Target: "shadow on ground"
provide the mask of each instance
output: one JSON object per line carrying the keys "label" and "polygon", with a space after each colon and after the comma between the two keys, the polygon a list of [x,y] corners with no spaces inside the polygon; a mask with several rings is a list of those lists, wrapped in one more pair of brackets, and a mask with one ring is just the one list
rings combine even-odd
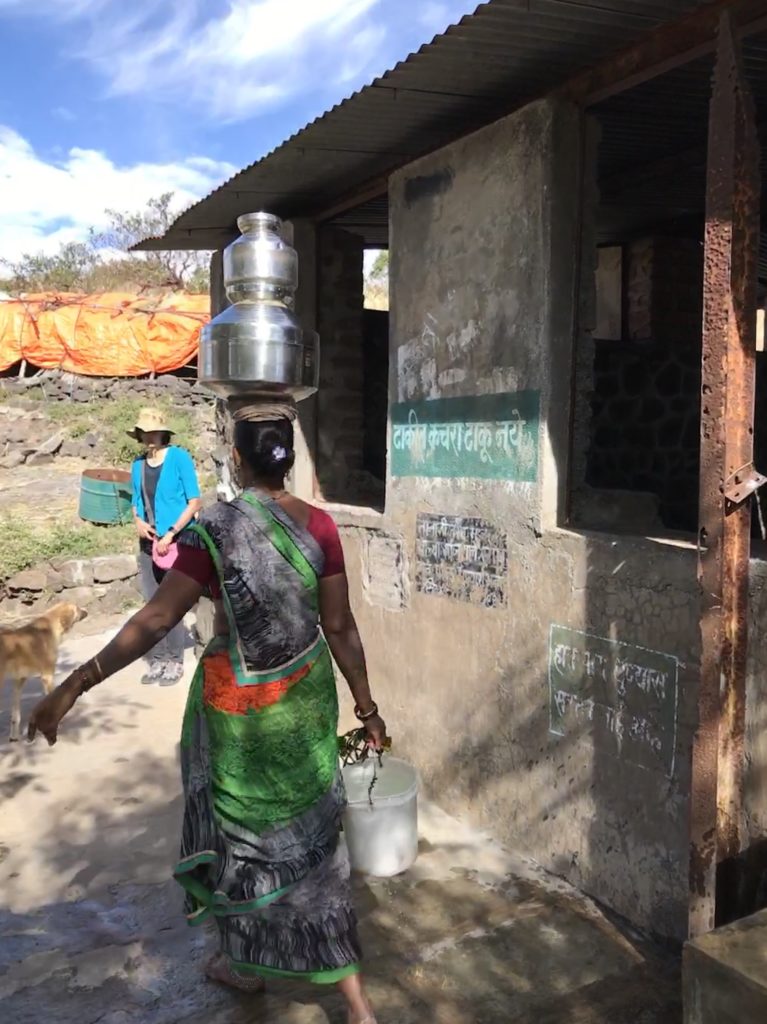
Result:
{"label": "shadow on ground", "polygon": [[[265,998],[239,996],[202,981],[202,965],[215,947],[211,932],[187,928],[181,913],[181,894],[168,876],[177,848],[181,807],[177,761],[177,739],[185,694],[183,686],[164,690],[138,686],[139,670],[131,670],[92,695],[68,720],[57,747],[6,744],[7,710],[0,714],[0,769],[4,813],[3,846],[0,850],[0,1001],[7,1024],[247,1024],[324,1024],[345,1021],[336,992],[295,984],[273,985]],[[426,803],[423,807],[421,855],[413,871],[396,880],[356,880],[356,890],[370,991],[379,1009],[379,1024],[565,1024],[679,1024],[678,965],[621,932],[584,898]],[[59,669],[64,673],[90,651],[96,638],[74,641]],[[24,697],[27,711],[38,694],[33,686]]]}

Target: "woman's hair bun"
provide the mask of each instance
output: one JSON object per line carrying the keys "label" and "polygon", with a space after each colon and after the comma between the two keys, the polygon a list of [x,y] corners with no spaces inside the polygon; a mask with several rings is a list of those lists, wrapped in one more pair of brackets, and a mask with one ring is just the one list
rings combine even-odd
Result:
{"label": "woman's hair bun", "polygon": [[244,462],[249,466],[256,477],[267,478],[288,474],[295,460],[294,445],[294,430],[292,421],[285,419],[272,421],[236,421],[234,427],[234,443]]}

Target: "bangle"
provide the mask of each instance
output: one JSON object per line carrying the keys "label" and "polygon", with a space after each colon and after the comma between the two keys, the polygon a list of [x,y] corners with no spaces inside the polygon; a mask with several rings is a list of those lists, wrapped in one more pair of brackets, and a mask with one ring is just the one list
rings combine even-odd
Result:
{"label": "bangle", "polygon": [[373,701],[371,710],[367,712],[363,713],[359,705],[355,705],[354,713],[358,720],[363,723],[372,718],[377,716],[379,712],[377,704]]}
{"label": "bangle", "polygon": [[103,674],[97,657],[94,657],[90,662],[80,668],[79,671],[83,679],[79,686],[80,695],[87,693],[94,687],[103,681]]}

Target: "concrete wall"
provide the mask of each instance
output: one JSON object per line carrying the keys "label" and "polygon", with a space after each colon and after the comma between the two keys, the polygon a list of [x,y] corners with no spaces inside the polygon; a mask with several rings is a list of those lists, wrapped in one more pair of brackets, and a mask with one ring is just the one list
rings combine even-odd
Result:
{"label": "concrete wall", "polygon": [[[534,480],[478,479],[484,469],[444,478],[394,475],[391,468],[403,435],[390,449],[385,515],[340,518],[356,611],[368,654],[373,690],[389,722],[397,750],[419,765],[428,791],[450,811],[461,811],[646,929],[682,939],[686,927],[689,764],[698,651],[695,550],[641,540],[559,530],[566,499],[580,185],[578,172],[583,126],[576,111],[543,101],[410,166],[391,180],[391,399],[392,413],[425,400],[507,393],[509,409],[520,392],[538,392],[541,412]],[[563,633],[552,645],[552,625],[605,637],[578,662],[587,677],[606,649],[614,684],[618,664],[666,655],[662,690],[666,711],[653,720],[653,735],[619,736],[614,713],[589,704],[586,689],[557,721],[550,693],[557,692]],[[444,527],[418,518],[427,514],[467,518],[491,546],[493,564],[506,566],[490,592],[483,572],[455,564],[455,547],[430,544],[427,533]],[[446,552],[447,566],[426,564],[435,552]],[[649,676],[628,682],[638,695]],[[582,264],[593,285],[593,256]]]}

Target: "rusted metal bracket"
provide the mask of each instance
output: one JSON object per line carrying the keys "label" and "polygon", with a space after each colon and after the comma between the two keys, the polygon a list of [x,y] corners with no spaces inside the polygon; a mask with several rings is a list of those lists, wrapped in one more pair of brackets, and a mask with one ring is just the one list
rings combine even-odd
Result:
{"label": "rusted metal bracket", "polygon": [[759,473],[751,463],[730,476],[725,482],[724,495],[727,502],[730,507],[729,511],[740,505],[745,501],[767,482],[767,477]]}

